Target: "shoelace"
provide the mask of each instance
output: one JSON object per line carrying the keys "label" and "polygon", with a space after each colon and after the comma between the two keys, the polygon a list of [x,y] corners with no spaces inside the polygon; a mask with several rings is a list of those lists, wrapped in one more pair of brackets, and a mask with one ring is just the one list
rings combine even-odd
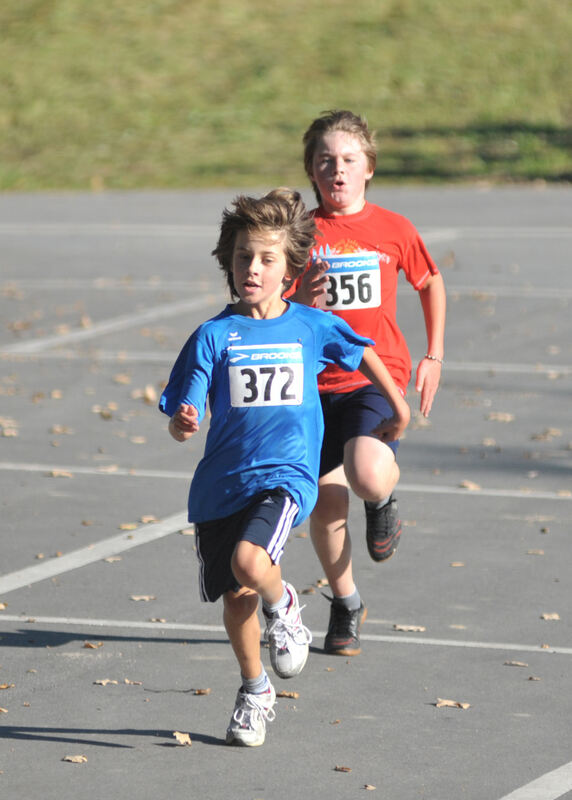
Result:
{"label": "shoelace", "polygon": [[243,704],[234,711],[233,717],[238,724],[243,727],[253,728],[252,721],[259,717],[264,724],[266,720],[272,722],[276,715],[274,709],[265,705],[258,695],[244,692],[242,695],[243,700]]}
{"label": "shoelace", "polygon": [[[297,644],[312,643],[312,635],[309,629],[302,624],[299,613],[298,612],[296,620],[285,619],[279,616],[275,617],[268,623],[266,631],[268,638],[274,637],[276,645],[279,650],[286,649],[288,634],[292,637]],[[306,606],[302,606],[298,610],[300,613]],[[301,642],[302,635],[304,637]]]}

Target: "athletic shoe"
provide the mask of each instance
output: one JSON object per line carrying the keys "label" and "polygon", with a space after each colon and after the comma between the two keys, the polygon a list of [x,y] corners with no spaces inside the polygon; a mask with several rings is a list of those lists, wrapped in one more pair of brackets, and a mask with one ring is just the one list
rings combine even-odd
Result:
{"label": "athletic shoe", "polygon": [[242,686],[238,691],[234,710],[226,734],[226,744],[233,745],[253,747],[262,745],[265,740],[266,722],[275,720],[275,712],[273,708],[276,700],[276,692],[270,683],[269,690],[260,694],[247,693]]}
{"label": "athletic shoe", "polygon": [[362,601],[358,610],[350,610],[333,599],[327,597],[331,604],[330,611],[330,618],[327,632],[324,643],[324,651],[329,654],[348,656],[360,655],[361,649],[359,634],[362,622],[366,619],[367,610]]}
{"label": "athletic shoe", "polygon": [[397,548],[401,531],[401,522],[398,516],[397,501],[392,495],[388,502],[382,507],[378,509],[374,503],[364,501],[366,516],[366,538],[368,551],[372,559],[377,562],[384,561],[390,558]]}
{"label": "athletic shoe", "polygon": [[264,611],[264,615],[267,621],[265,635],[269,642],[271,663],[274,671],[280,678],[289,678],[298,675],[302,670],[307,660],[309,652],[309,644],[312,640],[312,633],[303,625],[296,591],[290,583],[284,583],[285,587],[290,595],[290,601],[288,606],[271,615]]}

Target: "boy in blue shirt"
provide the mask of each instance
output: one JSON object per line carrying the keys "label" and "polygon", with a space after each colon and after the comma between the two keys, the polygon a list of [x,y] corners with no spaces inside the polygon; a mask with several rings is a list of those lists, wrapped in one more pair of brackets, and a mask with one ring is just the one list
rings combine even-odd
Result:
{"label": "boy in blue shirt", "polygon": [[170,416],[169,433],[181,443],[197,432],[208,402],[212,413],[204,454],[194,474],[189,493],[189,521],[195,523],[201,600],[213,602],[223,595],[225,626],[239,665],[242,681],[226,736],[227,743],[253,747],[264,743],[267,721],[274,720],[275,691],[261,662],[258,601],[261,597],[273,670],[282,679],[298,675],[307,661],[311,634],[303,624],[295,587],[282,580],[280,561],[289,532],[309,515],[317,499],[317,481],[323,422],[316,376],[330,362],[349,370],[361,369],[386,397],[395,414],[373,433],[386,442],[399,437],[409,422],[409,408],[380,359],[369,346],[372,341],[355,334],[347,324],[334,315],[283,300],[283,293],[305,269],[317,232],[298,192],[280,188],[259,199],[241,196],[234,201],[234,210],[224,210],[218,245],[213,252],[226,276],[233,301],[220,314],[199,326],[181,350],[160,403],[160,409]]}

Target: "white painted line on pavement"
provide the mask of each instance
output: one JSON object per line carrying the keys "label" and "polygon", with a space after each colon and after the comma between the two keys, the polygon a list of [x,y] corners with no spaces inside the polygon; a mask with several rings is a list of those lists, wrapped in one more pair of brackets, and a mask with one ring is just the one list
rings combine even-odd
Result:
{"label": "white painted line on pavement", "polygon": [[68,344],[74,342],[90,340],[102,335],[113,333],[130,328],[143,323],[151,322],[161,319],[208,307],[215,303],[220,303],[220,298],[215,295],[204,295],[191,300],[157,306],[146,310],[95,323],[88,328],[71,331],[66,334],[50,336],[44,338],[34,339],[19,342],[0,348],[0,354],[34,354],[42,352],[50,348]]}
{"label": "white painted line on pavement", "polygon": [[0,577],[0,596],[20,588],[67,572],[164,537],[184,528],[188,525],[186,512],[181,512],[165,519],[158,523],[146,525],[133,531],[128,534],[124,533],[106,539],[62,556],[5,575]]}
{"label": "white painted line on pavement", "polygon": [[[61,626],[75,626],[174,631],[198,631],[218,633],[225,633],[224,625],[211,625],[195,623],[179,623],[99,619],[67,617],[37,616],[33,614],[19,615],[0,614],[0,620],[33,624],[47,624]],[[362,632],[359,637],[365,641],[398,644],[407,644],[444,647],[467,648],[504,651],[531,652],[542,654],[572,655],[572,648],[562,647],[551,647],[547,649],[540,646],[514,643],[480,642],[391,635],[381,635],[367,634]],[[316,630],[312,632],[315,637],[325,637],[325,631]]]}
{"label": "white painted line on pavement", "polygon": [[499,799],[500,800],[556,800],[568,792],[572,790],[572,761],[552,771]]}
{"label": "white painted line on pavement", "polygon": [[[63,473],[104,477],[123,477],[191,480],[193,471],[185,472],[166,470],[152,470],[129,468],[122,468],[114,465],[110,466],[93,467],[80,465],[76,466],[17,462],[0,462],[0,471],[19,472],[40,472],[48,476],[54,473]],[[478,490],[470,490],[456,486],[399,483],[398,491],[413,492],[424,494],[437,494],[456,495],[468,497],[500,497],[518,499],[572,501],[572,492],[564,491],[552,491],[482,488]]]}

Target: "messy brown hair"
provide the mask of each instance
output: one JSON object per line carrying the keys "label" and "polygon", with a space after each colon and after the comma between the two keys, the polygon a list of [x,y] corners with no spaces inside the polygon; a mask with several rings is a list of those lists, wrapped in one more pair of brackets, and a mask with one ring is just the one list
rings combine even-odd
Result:
{"label": "messy brown hair", "polygon": [[232,274],[232,266],[235,243],[238,233],[243,230],[265,234],[284,234],[284,249],[288,271],[285,289],[305,270],[314,244],[317,230],[314,221],[309,215],[299,192],[286,188],[278,188],[259,198],[242,195],[237,196],[232,203],[233,210],[225,209],[223,213],[218,242],[212,253],[216,258],[225,274],[232,298],[238,298]]}
{"label": "messy brown hair", "polygon": [[[304,152],[304,166],[307,174],[311,181],[318,203],[322,200],[317,186],[312,178],[313,160],[320,139],[327,133],[338,131],[357,137],[367,158],[368,166],[371,171],[375,171],[377,156],[377,149],[375,139],[375,132],[370,131],[366,119],[348,110],[331,110],[325,112],[313,121],[303,136]],[[366,188],[370,182],[366,181]]]}

